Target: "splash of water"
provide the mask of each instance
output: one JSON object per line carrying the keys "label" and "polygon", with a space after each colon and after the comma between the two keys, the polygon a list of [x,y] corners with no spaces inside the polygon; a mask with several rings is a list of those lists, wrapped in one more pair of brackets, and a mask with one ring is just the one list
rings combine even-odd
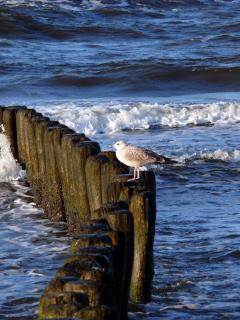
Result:
{"label": "splash of water", "polygon": [[10,144],[6,136],[2,133],[0,133],[0,182],[10,182],[18,180],[22,178],[24,178],[25,173],[20,166],[16,161],[14,158],[10,148]]}

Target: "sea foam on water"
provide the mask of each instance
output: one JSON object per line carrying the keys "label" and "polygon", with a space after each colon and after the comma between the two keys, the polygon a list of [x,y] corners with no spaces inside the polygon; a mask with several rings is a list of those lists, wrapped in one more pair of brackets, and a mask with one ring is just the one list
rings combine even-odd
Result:
{"label": "sea foam on water", "polygon": [[2,133],[0,133],[0,182],[9,182],[23,178],[25,174],[21,167],[20,166],[16,161],[13,156],[10,148],[10,144],[6,136]]}
{"label": "sea foam on water", "polygon": [[119,132],[123,130],[145,130],[153,128],[170,128],[190,126],[194,126],[225,125],[238,123],[240,120],[240,104],[236,102],[222,102],[195,104],[171,104],[149,103],[142,102],[130,103],[118,102],[98,103],[86,104],[88,103],[60,102],[43,105],[35,106],[39,111],[53,118],[62,122],[66,125],[79,132],[83,132],[87,135],[93,135],[97,133],[105,133],[109,134]]}

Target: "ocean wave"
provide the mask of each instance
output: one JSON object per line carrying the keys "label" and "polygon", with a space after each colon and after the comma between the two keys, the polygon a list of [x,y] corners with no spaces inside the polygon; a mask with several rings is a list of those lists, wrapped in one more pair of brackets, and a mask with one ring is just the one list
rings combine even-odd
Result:
{"label": "ocean wave", "polygon": [[[59,40],[73,37],[102,36],[106,37],[106,35],[112,36],[135,37],[141,37],[145,34],[136,28],[132,28],[128,25],[120,24],[111,25],[104,23],[100,20],[99,23],[93,20],[84,25],[79,16],[60,8],[54,8],[54,14],[43,9],[42,7],[42,15],[41,11],[32,13],[22,9],[16,8],[1,8],[0,17],[1,24],[0,35],[10,36],[21,35],[28,38],[32,36],[49,37]],[[82,11],[80,15],[84,15]]]}
{"label": "ocean wave", "polygon": [[24,177],[24,172],[14,158],[11,152],[9,142],[7,138],[4,134],[0,133],[0,182],[9,182],[13,181],[18,180]]}
{"label": "ocean wave", "polygon": [[148,7],[152,8],[175,7],[179,7],[187,5],[198,6],[205,6],[222,5],[220,4],[229,5],[238,5],[240,0],[230,0],[226,2],[225,0],[213,0],[215,1],[207,0],[153,0],[134,0],[136,1],[128,0],[119,0],[121,1],[114,0],[110,1],[102,0],[84,0],[80,1],[74,0],[55,0],[54,2],[50,0],[0,0],[0,4],[3,4],[11,6],[28,6],[32,7],[39,6],[59,6],[67,8],[72,9],[80,7],[94,10],[95,9],[111,7],[113,6],[121,8],[121,7],[134,6],[145,8]]}
{"label": "ocean wave", "polygon": [[208,162],[239,162],[240,160],[240,149],[230,150],[226,150],[219,149],[215,150],[209,151],[204,150],[197,153],[191,154],[185,154],[176,158],[179,164],[194,163],[201,161]]}
{"label": "ocean wave", "polygon": [[227,162],[232,161],[240,161],[240,150],[226,151],[218,149],[219,150],[217,150],[210,152],[202,152],[201,157],[202,159],[207,160],[218,160]]}
{"label": "ocean wave", "polygon": [[[87,87],[96,86],[103,87],[107,85],[115,85],[119,88],[127,89],[130,92],[141,92],[145,90],[157,88],[161,89],[173,86],[175,87],[177,82],[181,83],[183,91],[190,87],[195,86],[199,88],[198,91],[204,88],[212,87],[216,88],[223,87],[225,91],[230,87],[230,91],[239,86],[240,71],[240,67],[231,67],[221,68],[184,66],[185,63],[192,63],[181,60],[182,66],[159,62],[154,59],[144,59],[136,61],[122,61],[103,63],[98,63],[92,62],[86,65],[79,63],[77,67],[78,74],[76,71],[76,65],[65,66],[71,71],[65,73],[53,74],[46,78],[42,79],[43,83],[53,85],[70,87],[68,86]],[[200,60],[196,63],[201,64],[205,62]]]}
{"label": "ocean wave", "polygon": [[90,136],[99,133],[111,134],[117,132],[128,130],[143,130],[167,128],[202,126],[217,125],[235,124],[240,122],[240,103],[227,103],[223,102],[206,104],[170,104],[148,103],[139,102],[141,103],[117,103],[89,104],[65,103],[36,106],[39,111],[53,118],[62,122],[78,132],[82,132]]}

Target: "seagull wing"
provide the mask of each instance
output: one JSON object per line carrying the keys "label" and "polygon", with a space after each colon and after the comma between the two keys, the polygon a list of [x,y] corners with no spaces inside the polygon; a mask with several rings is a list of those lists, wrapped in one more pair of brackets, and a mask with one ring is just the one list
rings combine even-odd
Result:
{"label": "seagull wing", "polygon": [[149,158],[152,157],[150,158],[154,159],[153,163],[172,164],[176,163],[178,162],[174,160],[169,158],[162,155],[160,155],[150,150],[146,149],[143,150],[148,154]]}
{"label": "seagull wing", "polygon": [[128,146],[124,151],[124,156],[126,160],[131,161],[134,159],[134,160],[139,162],[143,164],[152,164],[156,163],[169,164],[177,163],[176,161],[156,153],[151,150],[143,148],[132,146]]}
{"label": "seagull wing", "polygon": [[135,160],[144,163],[152,163],[156,161],[157,160],[156,155],[158,154],[156,154],[150,150],[145,149],[133,146],[128,146],[124,152],[124,157],[128,160],[130,161],[134,159]]}

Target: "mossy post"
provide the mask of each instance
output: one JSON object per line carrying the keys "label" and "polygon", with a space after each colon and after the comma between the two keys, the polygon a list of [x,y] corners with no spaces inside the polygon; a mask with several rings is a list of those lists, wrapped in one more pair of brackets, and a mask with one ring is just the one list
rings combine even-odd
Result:
{"label": "mossy post", "polygon": [[31,117],[34,111],[31,109],[21,109],[17,111],[16,116],[16,129],[17,135],[18,155],[18,159],[20,164],[25,167],[28,163],[29,162],[27,158],[28,156],[28,146],[29,142],[28,140],[28,136],[26,132],[26,125],[27,117]]}
{"label": "mossy post", "polygon": [[105,155],[108,160],[102,163],[101,172],[101,183],[102,199],[102,203],[103,205],[107,204],[111,201],[110,200],[108,196],[108,187],[110,183],[111,183],[114,177],[118,175],[127,173],[129,172],[129,168],[118,161],[116,157],[115,152],[111,151],[106,151],[101,153],[101,154]]}
{"label": "mossy post", "polygon": [[[35,193],[33,194],[36,199],[36,203],[43,208],[46,215],[47,216],[51,217],[51,208],[50,201],[48,202],[49,195],[48,174],[48,169],[47,156],[48,152],[47,148],[45,144],[45,136],[47,131],[49,127],[58,124],[57,122],[51,121],[47,118],[41,118],[35,117],[31,120],[33,127],[33,132],[35,136],[35,142],[36,148],[33,147],[33,151],[30,150],[30,157],[36,157],[38,160],[38,166],[37,168],[38,174],[30,180],[34,181],[34,186],[33,190]],[[34,146],[33,142],[30,146]]]}
{"label": "mossy post", "polygon": [[155,194],[149,191],[133,194],[130,200],[130,210],[133,215],[134,233],[134,253],[132,275],[130,290],[130,297],[132,301],[137,302],[146,303],[151,300],[151,286],[154,273],[153,254],[153,244],[155,231],[156,205]]}
{"label": "mossy post", "polygon": [[1,106],[0,107],[0,125],[3,124],[3,112],[6,108],[7,107]]}
{"label": "mossy post", "polygon": [[101,320],[121,320],[119,311],[116,307],[117,302],[116,293],[115,269],[114,259],[116,247],[116,237],[111,234],[110,229],[106,220],[100,220],[81,226],[81,232],[72,243],[71,250],[72,255],[65,260],[63,267],[59,269],[55,277],[48,285],[41,298],[39,308],[39,319],[63,319],[67,317],[76,319]]}
{"label": "mossy post", "polygon": [[42,177],[39,170],[40,164],[40,160],[38,154],[38,145],[36,139],[36,131],[35,129],[39,122],[43,119],[41,115],[37,114],[34,110],[25,115],[24,119],[24,123],[25,141],[26,141],[25,148],[26,153],[27,157],[26,165],[28,181],[29,181],[31,188],[33,196],[34,194],[35,201],[38,205],[42,205],[42,188],[41,190],[42,185],[41,183]]}
{"label": "mossy post", "polygon": [[[114,278],[110,281],[114,285],[113,289],[114,303],[116,310],[118,310],[118,316],[113,319],[116,320],[122,320],[127,318],[127,307],[128,301],[131,270],[131,262],[132,252],[131,248],[132,226],[131,214],[126,210],[121,210],[122,206],[117,204],[109,208],[109,216],[108,216],[106,207],[102,208],[102,215],[106,214],[106,219],[97,220],[87,225],[81,227],[81,236],[72,243],[72,252],[80,254],[84,254],[82,250],[87,248],[91,245],[94,250],[99,250],[101,247],[101,254],[108,255],[108,261],[112,261],[113,274]],[[102,250],[108,250],[113,247],[112,253],[108,251],[106,253]],[[91,253],[96,255],[96,251]]]}
{"label": "mossy post", "polygon": [[92,156],[87,159],[86,166],[85,171],[86,169],[86,177],[88,196],[91,214],[91,218],[94,218],[93,212],[98,209],[103,205],[102,198],[102,177],[101,175],[102,167],[107,161],[108,163],[108,158],[103,154],[99,153],[98,155]]}
{"label": "mossy post", "polygon": [[124,165],[119,162],[115,156],[115,152],[110,151],[106,151],[100,153],[93,157],[89,158],[86,164],[86,168],[87,186],[89,200],[91,213],[91,218],[95,219],[99,217],[96,210],[109,203],[110,201],[108,192],[108,188],[112,181],[115,176],[121,174],[128,172],[128,168]]}
{"label": "mossy post", "polygon": [[121,315],[120,319],[122,320],[127,319],[127,309],[129,294],[131,277],[132,275],[133,253],[133,223],[132,214],[127,210],[122,208],[116,204],[116,210],[110,210],[106,216],[106,218],[112,230],[119,232],[124,238],[124,243],[123,258],[121,263],[117,262],[116,270],[117,268],[121,268],[120,273],[119,271],[120,276],[118,285],[119,291],[118,289],[119,295],[118,299],[119,303],[119,307],[121,311]]}
{"label": "mossy post", "polygon": [[17,135],[16,124],[16,115],[17,109],[18,111],[20,107],[8,107],[3,110],[2,117],[2,122],[4,126],[5,132],[6,135],[10,143],[11,149],[12,152],[15,159],[19,158],[18,157]]}
{"label": "mossy post", "polygon": [[74,188],[73,199],[73,203],[76,209],[76,218],[75,223],[77,231],[79,226],[82,222],[90,219],[90,207],[88,195],[87,185],[86,170],[85,172],[86,163],[88,158],[97,154],[100,152],[100,147],[97,142],[91,141],[84,136],[84,141],[83,138],[79,141],[73,144],[72,151],[72,160],[71,164],[72,168]]}
{"label": "mossy post", "polygon": [[154,269],[153,262],[153,245],[155,229],[156,209],[156,191],[155,176],[153,172],[149,171],[141,172],[141,179],[129,181],[132,176],[125,174],[114,177],[113,182],[109,185],[108,192],[109,199],[112,201],[120,200],[125,201],[129,204],[129,209],[133,216],[134,252],[132,277],[130,289],[130,297],[133,302],[138,302],[145,303],[150,301],[151,297],[151,286]]}
{"label": "mossy post", "polygon": [[85,170],[85,166],[88,158],[98,153],[100,150],[98,143],[90,141],[88,138],[80,134],[63,134],[61,142],[61,147],[58,154],[58,164],[60,171],[66,215],[69,230],[72,231],[76,229],[80,222],[81,222],[90,218],[89,200],[87,190],[87,180]]}
{"label": "mossy post", "polygon": [[44,149],[46,165],[45,170],[46,168],[46,177],[44,194],[47,199],[47,213],[48,217],[52,220],[59,221],[65,221],[65,215],[64,202],[62,188],[61,180],[58,165],[58,156],[56,152],[56,145],[59,141],[59,136],[61,133],[62,128],[60,124],[55,124],[57,125],[47,127],[45,131],[43,137],[44,145]]}

